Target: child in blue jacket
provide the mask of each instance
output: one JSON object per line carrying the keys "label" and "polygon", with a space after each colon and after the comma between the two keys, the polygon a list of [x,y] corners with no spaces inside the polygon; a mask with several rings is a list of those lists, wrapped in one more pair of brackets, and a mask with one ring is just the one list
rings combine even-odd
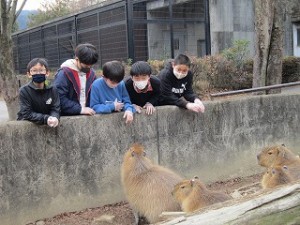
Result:
{"label": "child in blue jacket", "polygon": [[133,114],[135,110],[131,102],[123,80],[125,73],[124,67],[121,62],[117,61],[111,61],[103,64],[103,77],[98,79],[92,84],[90,105],[93,110],[98,114],[105,114],[115,112],[125,111],[124,116],[126,123],[131,123],[133,120]]}

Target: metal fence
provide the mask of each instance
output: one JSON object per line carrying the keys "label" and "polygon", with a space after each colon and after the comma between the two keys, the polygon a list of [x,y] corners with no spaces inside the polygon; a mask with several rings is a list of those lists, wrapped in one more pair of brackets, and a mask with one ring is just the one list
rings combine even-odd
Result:
{"label": "metal fence", "polygon": [[15,68],[20,73],[25,73],[27,64],[32,58],[39,57],[44,57],[48,60],[50,68],[57,69],[66,60],[74,57],[74,49],[77,44],[89,42],[93,44],[97,47],[99,55],[99,60],[95,67],[100,68],[105,62],[113,60],[118,60],[127,62],[130,58],[133,61],[155,59],[164,59],[173,57],[179,53],[184,53],[190,56],[195,56],[199,57],[210,53],[209,39],[208,12],[208,0],[112,0],[91,9],[77,14],[64,17],[31,29],[13,34],[14,49],[13,47]]}

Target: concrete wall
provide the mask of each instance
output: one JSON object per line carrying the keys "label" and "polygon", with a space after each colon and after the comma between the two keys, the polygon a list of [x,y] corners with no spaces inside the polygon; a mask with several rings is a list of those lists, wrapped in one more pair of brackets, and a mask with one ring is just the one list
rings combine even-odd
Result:
{"label": "concrete wall", "polygon": [[118,113],[107,115],[63,117],[60,126],[56,129],[36,125],[29,122],[16,122],[0,123],[0,225],[22,225],[40,218],[50,217],[61,212],[69,211],[98,206],[119,201],[124,198],[120,181],[119,170],[123,155],[127,148],[134,142],[139,142],[145,145],[149,157],[187,177],[197,175],[206,182],[253,174],[263,170],[256,163],[256,155],[263,146],[275,143],[284,143],[296,152],[300,153],[300,97],[296,95],[289,95],[260,96],[247,99],[231,100],[220,102],[206,102],[206,114],[199,115],[173,106],[159,107],[154,116],[136,115],[134,124],[127,126],[122,119],[123,113]]}
{"label": "concrete wall", "polygon": [[211,50],[212,54],[217,54],[227,48],[231,47],[234,41],[243,39],[249,41],[249,48],[251,55],[254,55],[255,48],[254,41],[255,36],[254,35],[254,8],[252,0],[210,0],[210,16],[211,38]]}

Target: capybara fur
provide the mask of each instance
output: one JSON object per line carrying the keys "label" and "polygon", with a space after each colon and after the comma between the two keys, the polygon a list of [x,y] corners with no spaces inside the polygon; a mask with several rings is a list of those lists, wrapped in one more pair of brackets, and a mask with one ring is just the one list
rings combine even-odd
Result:
{"label": "capybara fur", "polygon": [[164,211],[180,211],[180,204],[175,200],[171,194],[174,186],[182,180],[182,178],[174,172],[166,168],[153,163],[149,158],[147,158],[143,146],[139,144],[133,144],[125,154],[121,168],[121,175],[122,183],[126,197],[133,210],[140,215],[145,217],[151,223],[159,222],[159,215]]}
{"label": "capybara fur", "polygon": [[267,168],[281,166],[279,167],[287,166],[289,171],[289,172],[294,179],[300,179],[300,158],[289,149],[283,145],[271,145],[273,146],[268,146],[262,149],[262,150],[257,156],[259,166],[260,165]]}
{"label": "capybara fur", "polygon": [[273,188],[277,186],[287,184],[293,182],[294,180],[290,174],[287,166],[277,166],[273,167],[269,167],[263,176],[261,182],[263,189]]}
{"label": "capybara fur", "polygon": [[215,203],[222,202],[231,199],[232,197],[224,193],[210,190],[206,188],[206,187],[196,176],[196,178],[189,180],[184,180],[177,184],[174,188],[172,192],[172,194],[175,198],[181,205],[182,210],[185,212],[190,213],[195,211],[203,207],[214,204]]}

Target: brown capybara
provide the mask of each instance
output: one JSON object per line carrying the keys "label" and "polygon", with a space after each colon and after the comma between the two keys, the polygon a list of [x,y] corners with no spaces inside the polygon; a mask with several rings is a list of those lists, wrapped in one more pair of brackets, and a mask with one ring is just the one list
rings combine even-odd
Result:
{"label": "brown capybara", "polygon": [[262,149],[262,150],[257,156],[259,166],[260,165],[267,168],[281,166],[281,167],[286,166],[287,166],[290,174],[294,179],[300,179],[300,158],[289,149],[283,145],[271,145],[273,146],[268,146]]}
{"label": "brown capybara", "polygon": [[214,204],[215,203],[222,202],[227,200],[232,199],[232,197],[224,193],[209,190],[206,187],[196,176],[194,179],[188,180],[184,180],[177,184],[174,188],[172,192],[172,194],[181,205],[182,210],[185,212],[190,213],[195,211],[203,207]]}
{"label": "brown capybara", "polygon": [[[153,163],[148,157],[147,159],[143,146],[139,144],[133,144],[125,154],[121,168],[121,175],[122,183],[126,197],[133,210],[141,216],[144,216],[151,223],[159,222],[159,215],[164,211],[181,211],[179,203],[178,204],[170,193],[175,185],[183,179],[180,176],[168,169]],[[136,218],[136,224],[138,221],[136,216]]]}
{"label": "brown capybara", "polygon": [[274,167],[269,167],[263,176],[261,182],[263,189],[272,188],[276,187],[277,186],[287,184],[293,182],[294,180],[290,174],[287,166],[276,166]]}

